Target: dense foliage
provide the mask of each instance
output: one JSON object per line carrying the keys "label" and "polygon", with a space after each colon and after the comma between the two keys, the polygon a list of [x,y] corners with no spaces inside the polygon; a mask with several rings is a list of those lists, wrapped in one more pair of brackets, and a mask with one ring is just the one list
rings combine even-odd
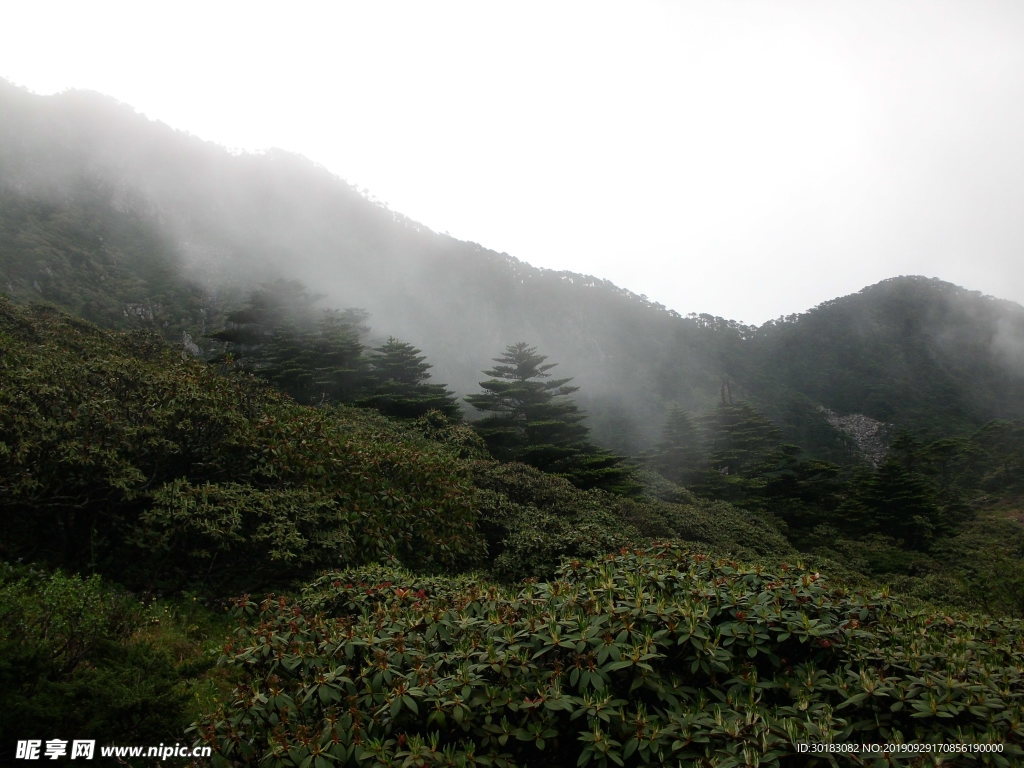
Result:
{"label": "dense foliage", "polygon": [[1002,745],[1002,754],[956,755],[960,763],[1009,765],[1024,756],[1024,652],[1020,623],[918,612],[883,596],[852,595],[826,585],[819,574],[793,567],[768,572],[673,549],[655,549],[566,564],[554,581],[527,586],[513,593],[470,580],[429,579],[379,568],[325,575],[298,599],[240,600],[238,610],[247,622],[226,648],[226,662],[244,675],[232,701],[198,724],[197,734],[215,749],[214,766],[257,763],[272,767],[346,765],[622,766],[679,764],[717,766],[828,764],[825,757],[799,755],[798,743],[989,743]]}
{"label": "dense foliage", "polygon": [[0,342],[6,352],[0,360],[0,487],[4,487],[5,535],[0,554],[101,571],[138,586],[180,587],[189,583],[224,589],[276,584],[325,568],[395,556],[411,566],[439,568],[472,563],[483,554],[473,525],[476,513],[469,476],[440,444],[416,437],[368,411],[302,408],[245,376],[223,376],[201,363],[183,359],[147,335],[113,335],[45,309],[22,311],[0,300]]}
{"label": "dense foliage", "polygon": [[939,280],[920,277],[904,277],[887,280],[847,297],[831,300],[806,313],[763,325],[744,365],[758,397],[767,402],[782,402],[787,391],[797,390],[815,402],[843,414],[858,413],[937,437],[972,430],[993,419],[1024,417],[1024,406],[1017,395],[1024,381],[1020,342],[1024,339],[1024,310],[1019,305],[986,297]]}
{"label": "dense foliage", "polygon": [[[281,153],[237,157],[155,125],[94,95],[37,96],[0,84],[0,292],[19,302],[41,300],[129,334],[110,333],[46,307],[19,308],[0,298],[0,562],[0,603],[0,751],[27,734],[96,737],[125,743],[172,738],[202,713],[197,730],[229,762],[321,768],[329,764],[601,764],[814,765],[829,760],[794,754],[794,742],[996,742],[1003,755],[955,755],[952,762],[1021,762],[1021,617],[1024,613],[1024,407],[1024,309],[934,280],[900,277],[758,328],[706,315],[684,317],[594,277],[546,271],[425,229],[374,203],[309,162]],[[476,427],[461,423],[449,389],[430,380],[431,360],[460,393],[470,391],[495,339],[536,338],[583,386],[548,375],[554,365],[526,343],[509,347],[470,401],[488,414]],[[221,601],[243,590],[289,590],[330,569],[296,598],[242,599],[242,622],[218,670],[210,670],[209,644],[224,633]],[[326,306],[365,305],[408,342],[372,335],[363,310],[322,310],[300,280],[330,294]],[[854,596],[792,563],[801,551],[829,576],[867,590]],[[589,440],[596,439],[648,461],[634,468]],[[650,547],[653,539],[682,542],[705,553]],[[921,604],[874,594],[878,580]]]}
{"label": "dense foliage", "polygon": [[185,332],[197,337],[205,330],[205,323],[217,321],[218,309],[206,290],[183,274],[180,256],[170,239],[144,217],[129,211],[111,210],[98,201],[95,190],[86,186],[78,196],[69,194],[61,203],[25,198],[0,185],[0,290],[11,298],[52,302],[79,316],[108,327],[152,329],[177,342]]}
{"label": "dense foliage", "polygon": [[369,359],[370,370],[367,378],[366,387],[369,392],[359,403],[392,417],[406,419],[421,417],[432,411],[437,411],[447,418],[458,420],[462,414],[453,394],[442,385],[429,382],[431,366],[419,348],[390,336],[385,343],[374,350],[376,354]]}
{"label": "dense foliage", "polygon": [[135,635],[146,614],[141,603],[107,586],[96,576],[85,578],[0,564],[0,712],[0,758],[11,765],[15,740],[28,738],[103,739],[103,743],[159,742],[183,736],[186,707],[185,678],[191,671],[177,664],[167,649]]}
{"label": "dense foliage", "polygon": [[547,474],[523,464],[476,461],[472,467],[472,477],[479,490],[480,515],[478,525],[487,542],[490,572],[498,579],[549,578],[564,559],[597,556],[625,545],[635,545],[655,539],[675,539],[702,545],[715,552],[741,557],[787,556],[795,553],[771,516],[737,509],[727,504],[694,499],[665,501],[651,497],[629,498],[595,489],[582,491],[564,479]]}

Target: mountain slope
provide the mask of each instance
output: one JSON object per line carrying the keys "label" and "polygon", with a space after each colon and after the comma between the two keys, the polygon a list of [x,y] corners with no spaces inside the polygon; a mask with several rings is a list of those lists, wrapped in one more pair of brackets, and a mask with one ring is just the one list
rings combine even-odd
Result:
{"label": "mountain slope", "polygon": [[573,377],[596,440],[635,455],[655,443],[671,404],[696,412],[717,403],[726,381],[733,397],[750,399],[782,426],[786,437],[836,460],[849,454],[852,444],[828,423],[820,407],[901,425],[951,431],[976,426],[988,418],[1021,414],[1013,393],[1024,390],[1024,332],[1019,307],[934,281],[900,279],[757,329],[707,315],[683,317],[595,277],[537,269],[504,254],[438,234],[361,196],[349,185],[307,160],[277,150],[261,155],[236,155],[147,119],[103,96],[74,92],[43,98],[0,82],[0,289],[19,300],[49,300],[105,325],[152,325],[174,339],[187,330],[197,341],[246,289],[263,280],[285,277],[300,280],[324,295],[323,305],[367,308],[377,336],[395,335],[423,349],[437,379],[464,394],[476,391],[482,372],[506,345],[525,340],[560,365],[554,373]]}
{"label": "mountain slope", "polygon": [[1024,413],[1024,307],[967,290],[936,279],[902,276],[871,286],[854,295],[830,301],[794,319],[765,325],[759,331],[747,369],[761,396],[769,400],[784,391],[798,391],[810,399],[840,413],[859,413],[902,427],[940,434],[967,429],[995,418],[1020,418]]}
{"label": "mountain slope", "polygon": [[248,590],[285,584],[320,570],[394,558],[413,568],[460,570],[487,563],[496,575],[519,578],[550,573],[564,556],[596,555],[651,538],[672,538],[701,543],[719,552],[749,556],[794,553],[773,520],[714,503],[625,499],[598,491],[581,491],[562,479],[521,464],[501,464],[488,458],[472,431],[439,418],[405,425],[365,409],[301,406],[249,376],[220,374],[214,367],[186,359],[149,333],[113,333],[45,307],[20,308],[0,297],[0,489],[4,493],[5,535],[0,545],[0,560],[40,562],[74,570],[98,571],[131,587]]}
{"label": "mountain slope", "polygon": [[[93,94],[72,93],[41,98],[8,86],[1,88],[0,183],[7,198],[45,203],[63,211],[88,205],[93,216],[110,219],[124,214],[149,224],[154,235],[175,244],[168,260],[212,291],[249,285],[287,273],[326,295],[325,304],[366,308],[381,335],[394,334],[418,345],[435,365],[435,375],[462,392],[474,391],[482,369],[508,344],[522,339],[538,346],[583,386],[584,405],[600,404],[604,415],[620,396],[631,410],[626,424],[635,429],[657,430],[663,396],[682,397],[691,408],[715,395],[721,367],[706,329],[593,277],[538,270],[510,257],[433,232],[361,197],[348,185],[308,161],[282,152],[237,156],[134,114],[129,108]],[[13,274],[7,284],[43,287],[38,298],[54,299],[37,275]],[[660,394],[657,371],[664,366],[681,378]],[[688,360],[683,370],[674,369],[681,354]]]}

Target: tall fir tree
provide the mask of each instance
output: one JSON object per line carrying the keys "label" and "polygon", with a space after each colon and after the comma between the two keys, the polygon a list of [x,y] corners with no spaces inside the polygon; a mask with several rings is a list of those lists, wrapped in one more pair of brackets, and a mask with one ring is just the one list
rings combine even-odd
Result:
{"label": "tall fir tree", "polygon": [[780,431],[750,403],[729,401],[721,403],[702,419],[702,427],[706,437],[709,463],[712,469],[724,475],[746,475],[763,463],[768,456],[778,448],[780,441]]}
{"label": "tall fir tree", "polygon": [[251,372],[265,379],[300,403],[318,405],[353,401],[360,392],[364,376],[363,346],[359,338],[365,330],[365,314],[361,310],[325,311],[318,316],[310,307],[313,299],[299,283],[281,282],[264,285],[250,294],[244,307],[227,315],[225,328],[210,337],[225,342],[227,351],[237,368]]}
{"label": "tall fir tree", "polygon": [[452,421],[458,421],[461,417],[460,409],[453,393],[447,390],[444,385],[429,383],[431,366],[419,348],[390,336],[386,343],[375,349],[375,354],[370,359],[367,387],[369,394],[359,401],[360,405],[373,408],[389,416],[406,419],[418,418],[431,411],[439,411]]}
{"label": "tall fir tree", "polygon": [[360,340],[360,329],[353,320],[350,312],[325,311],[319,320],[316,331],[309,343],[313,388],[307,401],[312,404],[329,403],[350,403],[355,401],[364,389],[366,375],[366,361],[363,354],[365,348]]}
{"label": "tall fir tree", "polygon": [[669,413],[662,431],[661,439],[650,458],[651,466],[666,478],[678,484],[688,485],[699,470],[703,460],[700,435],[688,412],[675,405]]}
{"label": "tall fir tree", "polygon": [[779,430],[753,406],[745,402],[735,402],[723,395],[722,402],[713,410],[703,416],[700,421],[707,457],[704,471],[695,477],[693,488],[699,494],[736,503],[743,503],[759,496],[766,482],[758,473],[779,446]]}
{"label": "tall fir tree", "polygon": [[634,493],[638,489],[622,459],[589,443],[587,439],[589,430],[583,423],[585,416],[569,397],[578,387],[569,384],[572,378],[552,378],[550,370],[558,364],[545,362],[546,357],[524,342],[508,345],[503,356],[494,359],[496,366],[483,372],[491,379],[479,383],[484,392],[465,397],[477,409],[491,414],[474,425],[495,457],[507,461],[519,461],[565,477],[581,488],[595,487],[622,493]]}
{"label": "tall fir tree", "polygon": [[848,507],[855,512],[860,531],[879,532],[902,541],[905,548],[925,550],[944,526],[943,511],[935,497],[933,487],[925,477],[907,468],[898,457],[890,456],[874,472],[865,484],[856,490],[855,504]]}

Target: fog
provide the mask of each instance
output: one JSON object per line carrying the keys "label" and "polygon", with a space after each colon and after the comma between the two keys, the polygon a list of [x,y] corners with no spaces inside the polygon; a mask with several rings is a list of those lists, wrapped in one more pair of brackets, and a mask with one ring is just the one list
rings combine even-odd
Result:
{"label": "fog", "polygon": [[261,150],[276,146],[308,157],[417,222],[541,267],[597,275],[682,313],[703,312],[753,323],[800,311],[896,274],[925,274],[1016,301],[1024,301],[1024,230],[1021,226],[1024,114],[1024,6],[1011,0],[826,3],[803,0],[756,3],[727,0],[714,3],[519,3],[512,7],[468,2],[294,3],[286,11],[270,3],[22,3],[8,8],[0,37],[0,76],[43,93],[81,87],[107,93],[176,128],[236,149]]}
{"label": "fog", "polygon": [[[317,163],[287,152],[235,153],[157,123],[102,95],[76,92],[46,97],[0,83],[0,195],[5,252],[20,240],[29,246],[19,265],[5,264],[8,292],[25,298],[64,301],[53,273],[54,243],[84,259],[82,236],[95,243],[99,256],[145,267],[156,257],[202,290],[202,327],[192,327],[193,339],[208,347],[209,320],[236,306],[259,284],[279,279],[300,280],[320,302],[302,309],[360,307],[370,312],[370,346],[392,335],[419,346],[433,365],[435,379],[464,395],[476,391],[484,369],[510,344],[525,340],[558,365],[555,375],[573,377],[596,439],[631,456],[654,446],[671,406],[699,413],[716,405],[724,382],[737,398],[756,400],[772,419],[806,431],[824,423],[823,406],[839,417],[862,413],[884,420],[893,401],[905,405],[907,414],[928,414],[937,403],[967,426],[995,415],[1024,415],[1012,394],[1024,385],[1024,307],[932,280],[890,281],[802,316],[758,329],[711,315],[685,317],[599,277],[540,269],[507,255],[439,233],[373,201]],[[147,293],[123,297],[125,311],[160,320],[159,296],[167,286],[150,286]],[[26,201],[43,201],[42,218],[23,217]],[[61,239],[69,221],[81,223],[72,240]]]}
{"label": "fog", "polygon": [[[825,351],[809,362],[822,376],[773,371],[771,331],[754,345],[752,324],[799,312],[899,274],[922,274],[1016,302],[1024,300],[1022,204],[1024,104],[1024,12],[1015,3],[860,3],[851,7],[806,2],[675,4],[647,2],[623,7],[604,4],[519,5],[514,12],[460,3],[299,6],[288,17],[254,4],[205,7],[201,26],[188,3],[157,19],[159,6],[29,4],[0,33],[0,74],[28,90],[6,87],[0,122],[0,188],[60,206],[88,205],[127,216],[164,243],[183,274],[208,290],[211,307],[226,305],[265,280],[299,279],[328,307],[360,307],[369,311],[373,343],[393,334],[423,349],[438,381],[469,394],[504,346],[521,340],[535,345],[576,382],[595,431],[630,453],[651,446],[671,405],[696,412],[714,405],[724,380],[740,395],[773,403],[775,419],[824,404],[843,415],[859,412],[855,400],[844,400]],[[955,406],[967,413],[986,398],[1004,398],[1024,378],[1024,326],[1017,308],[998,312],[968,295],[961,309],[927,316],[919,330],[921,347],[937,351],[936,376],[963,374],[963,361],[1001,372],[992,388]],[[845,310],[846,337],[826,323],[801,339],[853,339],[869,357],[880,324]],[[890,370],[870,369],[883,388],[895,377],[905,389],[890,395],[914,399],[915,360],[899,358]]]}

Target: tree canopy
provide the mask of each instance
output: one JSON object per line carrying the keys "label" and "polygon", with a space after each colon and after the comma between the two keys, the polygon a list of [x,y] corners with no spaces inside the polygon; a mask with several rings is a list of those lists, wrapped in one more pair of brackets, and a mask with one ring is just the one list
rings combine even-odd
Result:
{"label": "tree canopy", "polygon": [[454,395],[442,385],[429,383],[431,366],[418,348],[407,342],[389,336],[387,342],[374,350],[375,354],[370,357],[367,387],[371,394],[359,401],[359,405],[373,408],[389,416],[406,419],[418,418],[433,410],[439,411],[451,420],[460,419],[460,410]]}
{"label": "tree canopy", "polygon": [[557,364],[545,362],[548,358],[524,341],[508,346],[502,356],[494,358],[495,366],[483,372],[492,378],[479,383],[483,391],[465,399],[477,409],[491,414],[474,425],[495,457],[507,461],[519,461],[567,478],[579,487],[588,488],[596,487],[623,492],[633,492],[636,488],[621,458],[599,448],[588,441],[589,430],[583,422],[585,415],[568,396],[579,389],[569,384],[571,378],[554,378],[550,372]]}

